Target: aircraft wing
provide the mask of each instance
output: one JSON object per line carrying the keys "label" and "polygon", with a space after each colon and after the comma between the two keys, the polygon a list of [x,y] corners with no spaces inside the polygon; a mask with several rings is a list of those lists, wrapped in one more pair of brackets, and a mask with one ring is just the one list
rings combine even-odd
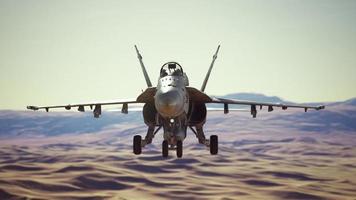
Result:
{"label": "aircraft wing", "polygon": [[[224,108],[207,107],[207,109],[206,107],[207,111],[224,111]],[[250,112],[250,110],[248,109],[240,109],[230,108],[229,111],[242,112]]]}
{"label": "aircraft wing", "polygon": [[64,108],[67,110],[69,110],[74,107],[77,108],[78,111],[83,112],[85,111],[85,107],[90,107],[92,110],[94,106],[94,108],[93,113],[95,118],[97,118],[101,115],[101,111],[102,111],[101,107],[107,105],[112,105],[121,104],[123,105],[121,111],[121,112],[126,114],[128,111],[128,104],[139,103],[136,99],[129,99],[125,100],[114,100],[110,101],[94,102],[85,103],[71,104],[63,105],[43,106],[27,106],[27,109],[34,110],[34,111],[42,109],[46,110],[48,113],[49,109],[56,108]]}
{"label": "aircraft wing", "polygon": [[308,109],[313,109],[318,110],[323,109],[326,107],[324,105],[316,106],[302,105],[294,104],[274,103],[265,102],[249,101],[245,100],[229,99],[213,97],[211,97],[211,101],[208,103],[219,103],[224,104],[224,114],[228,113],[229,109],[228,108],[228,104],[248,105],[252,106],[250,111],[252,116],[255,118],[257,114],[257,108],[256,110],[257,105],[261,110],[263,106],[267,106],[269,112],[273,111],[273,107],[280,107],[284,110],[285,110],[289,107],[294,108],[304,108],[304,109],[306,113]]}

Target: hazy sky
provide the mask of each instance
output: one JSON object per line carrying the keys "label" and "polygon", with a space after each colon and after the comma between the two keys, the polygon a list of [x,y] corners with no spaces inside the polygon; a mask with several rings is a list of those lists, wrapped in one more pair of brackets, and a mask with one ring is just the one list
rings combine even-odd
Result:
{"label": "hazy sky", "polygon": [[221,44],[220,52],[206,89],[207,94],[221,95],[238,92],[254,92],[278,96],[296,102],[327,101],[344,100],[356,96],[356,1],[324,0],[316,1],[308,0],[252,1],[224,0],[180,1],[128,1],[94,1],[48,0],[38,1],[0,0],[0,109],[21,109],[30,104],[41,105],[64,104],[76,102],[125,98],[135,98],[146,86],[133,46],[137,43],[152,81],[156,85],[160,67],[165,62],[174,60],[180,63],[189,77],[191,86],[200,87],[217,46]]}

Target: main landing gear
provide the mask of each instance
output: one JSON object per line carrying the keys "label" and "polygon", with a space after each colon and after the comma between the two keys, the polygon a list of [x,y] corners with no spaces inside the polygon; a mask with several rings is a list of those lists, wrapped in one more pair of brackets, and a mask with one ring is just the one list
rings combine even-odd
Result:
{"label": "main landing gear", "polygon": [[[190,128],[195,134],[198,139],[199,143],[204,145],[208,147],[211,155],[215,155],[218,154],[218,136],[216,135],[212,135],[211,134],[210,139],[206,139],[203,131],[202,127],[195,127],[195,130],[194,128],[190,126]],[[154,127],[150,127],[144,140],[140,135],[135,135],[133,139],[133,153],[137,155],[138,155],[142,153],[142,148],[146,145],[151,143],[153,138],[158,131],[159,131],[161,127],[159,127],[155,130],[154,131]],[[176,154],[179,159],[183,156],[183,143],[180,139],[175,142],[171,142],[171,145],[168,140],[164,140],[162,143],[162,156],[164,157],[168,157],[169,151],[170,150],[176,150]]]}
{"label": "main landing gear", "polygon": [[134,154],[138,155],[141,154],[142,150],[142,148],[141,143],[142,139],[140,135],[135,135],[133,139],[133,150]]}
{"label": "main landing gear", "polygon": [[210,147],[210,152],[212,155],[216,155],[218,152],[218,136],[216,135],[211,135],[210,138],[210,142],[209,149]]}
{"label": "main landing gear", "polygon": [[196,129],[195,129],[191,126],[188,127],[194,132],[194,133],[198,139],[199,143],[204,145],[208,147],[209,147],[211,155],[215,155],[218,154],[218,136],[216,135],[212,135],[210,136],[210,140],[205,138],[205,135],[203,131],[202,127],[196,127]]}
{"label": "main landing gear", "polygon": [[147,133],[145,137],[145,139],[141,139],[143,138],[139,135],[135,135],[133,139],[133,153],[137,155],[141,154],[142,152],[142,147],[143,147],[148,144],[152,143],[152,141],[157,132],[163,127],[161,126],[159,126],[155,131],[155,126],[149,126]]}

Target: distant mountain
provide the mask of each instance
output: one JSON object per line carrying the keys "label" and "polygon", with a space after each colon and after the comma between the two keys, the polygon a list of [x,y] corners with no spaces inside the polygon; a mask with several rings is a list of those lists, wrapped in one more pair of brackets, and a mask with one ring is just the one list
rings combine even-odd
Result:
{"label": "distant mountain", "polygon": [[94,118],[92,113],[89,112],[83,113],[67,111],[59,112],[50,112],[48,113],[40,111],[35,112],[33,111],[20,111],[2,110],[0,113],[0,137],[7,137],[20,136],[24,137],[29,136],[50,136],[73,133],[88,133],[97,132],[115,124],[132,123],[143,123],[142,118],[142,114],[139,112],[133,112],[126,115],[119,112],[103,112],[102,118]]}
{"label": "distant mountain", "polygon": [[255,93],[232,93],[234,94],[230,94],[222,96],[224,98],[228,98],[244,100],[257,101],[269,102],[274,103],[291,103],[293,102],[286,101],[276,96],[267,96],[263,94]]}
{"label": "distant mountain", "polygon": [[[233,99],[244,100],[253,101],[257,101],[273,103],[292,103],[294,102],[287,101],[282,99],[282,98],[275,96],[267,96],[263,94],[255,93],[231,93],[233,94],[229,94],[222,96],[215,96],[217,97]],[[209,104],[208,107],[215,108],[221,108],[224,107],[220,104]],[[243,108],[247,106],[241,105],[229,105],[230,108]]]}
{"label": "distant mountain", "polygon": [[346,100],[345,102],[341,102],[341,104],[352,106],[356,106],[356,98],[351,98],[353,99]]}

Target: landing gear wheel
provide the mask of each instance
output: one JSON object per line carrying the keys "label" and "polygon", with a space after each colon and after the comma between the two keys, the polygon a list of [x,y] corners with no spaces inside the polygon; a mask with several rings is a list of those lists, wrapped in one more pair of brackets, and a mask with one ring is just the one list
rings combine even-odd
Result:
{"label": "landing gear wheel", "polygon": [[218,136],[216,135],[211,135],[210,138],[210,152],[212,155],[216,155],[218,152]]}
{"label": "landing gear wheel", "polygon": [[176,149],[176,153],[178,158],[181,158],[183,154],[183,142],[179,140],[178,142],[177,140]]}
{"label": "landing gear wheel", "polygon": [[138,155],[141,154],[142,151],[141,142],[142,139],[140,135],[135,135],[133,139],[133,150],[134,154]]}
{"label": "landing gear wheel", "polygon": [[168,157],[168,141],[166,140],[165,139],[162,143],[162,156],[164,157]]}

